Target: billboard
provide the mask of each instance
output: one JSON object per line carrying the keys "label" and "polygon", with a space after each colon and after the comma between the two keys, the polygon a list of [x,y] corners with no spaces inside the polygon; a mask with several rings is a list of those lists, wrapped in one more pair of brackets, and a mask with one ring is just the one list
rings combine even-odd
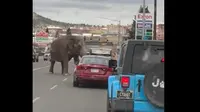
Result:
{"label": "billboard", "polygon": [[49,42],[48,33],[44,32],[45,31],[41,31],[37,33],[36,33],[35,37],[36,37],[35,41],[36,39],[36,43],[45,44]]}

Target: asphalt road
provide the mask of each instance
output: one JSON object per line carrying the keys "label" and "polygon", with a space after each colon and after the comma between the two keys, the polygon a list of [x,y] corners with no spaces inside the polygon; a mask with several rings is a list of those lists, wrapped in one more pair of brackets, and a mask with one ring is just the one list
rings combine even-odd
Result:
{"label": "asphalt road", "polygon": [[[38,63],[36,62],[33,63],[33,112],[106,112],[106,89],[102,87],[94,86],[92,87],[88,85],[88,86],[80,88],[74,88],[72,85],[72,76],[65,76],[61,75],[61,67],[60,63],[56,63],[55,65],[54,72],[56,73],[52,74],[48,73],[49,67],[49,62],[44,62],[41,58]],[[69,69],[69,73],[72,73],[74,69],[74,65],[72,60],[68,63],[70,64]]]}

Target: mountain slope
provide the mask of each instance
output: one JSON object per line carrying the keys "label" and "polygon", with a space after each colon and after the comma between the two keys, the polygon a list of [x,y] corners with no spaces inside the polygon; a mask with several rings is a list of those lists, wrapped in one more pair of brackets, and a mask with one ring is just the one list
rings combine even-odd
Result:
{"label": "mountain slope", "polygon": [[63,27],[65,27],[70,24],[62,22],[61,22],[53,20],[50,19],[37,14],[34,12],[33,13],[33,27],[38,27],[52,25]]}
{"label": "mountain slope", "polygon": [[61,22],[53,20],[50,19],[42,16],[34,12],[33,13],[33,29],[37,29],[35,30],[40,29],[42,28],[40,27],[45,27],[50,25],[62,27],[69,27],[78,26],[76,25],[81,26],[92,26],[90,25],[80,24],[76,24]]}

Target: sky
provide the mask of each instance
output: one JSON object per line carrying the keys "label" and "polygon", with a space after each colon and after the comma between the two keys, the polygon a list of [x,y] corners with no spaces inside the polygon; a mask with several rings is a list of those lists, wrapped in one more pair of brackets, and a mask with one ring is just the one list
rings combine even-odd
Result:
{"label": "sky", "polygon": [[[125,25],[127,24],[131,24],[133,19],[134,15],[136,15],[139,9],[140,5],[142,5],[143,0],[33,0],[33,11],[37,13],[38,14],[51,19],[54,20],[70,23],[82,23],[96,25],[117,24],[117,22],[99,18],[106,18],[118,20],[121,20],[121,24]],[[164,0],[157,0],[157,23],[164,23]],[[146,0],[146,4],[149,8],[149,10],[152,14],[153,16],[153,6],[154,0]]]}

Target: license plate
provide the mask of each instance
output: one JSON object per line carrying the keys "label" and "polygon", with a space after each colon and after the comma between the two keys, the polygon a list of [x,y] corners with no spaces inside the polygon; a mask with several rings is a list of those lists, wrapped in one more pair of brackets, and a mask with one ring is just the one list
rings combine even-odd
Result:
{"label": "license plate", "polygon": [[96,73],[100,72],[99,71],[98,69],[91,69],[91,72]]}
{"label": "license plate", "polygon": [[117,98],[122,99],[132,99],[133,93],[132,91],[117,91]]}

